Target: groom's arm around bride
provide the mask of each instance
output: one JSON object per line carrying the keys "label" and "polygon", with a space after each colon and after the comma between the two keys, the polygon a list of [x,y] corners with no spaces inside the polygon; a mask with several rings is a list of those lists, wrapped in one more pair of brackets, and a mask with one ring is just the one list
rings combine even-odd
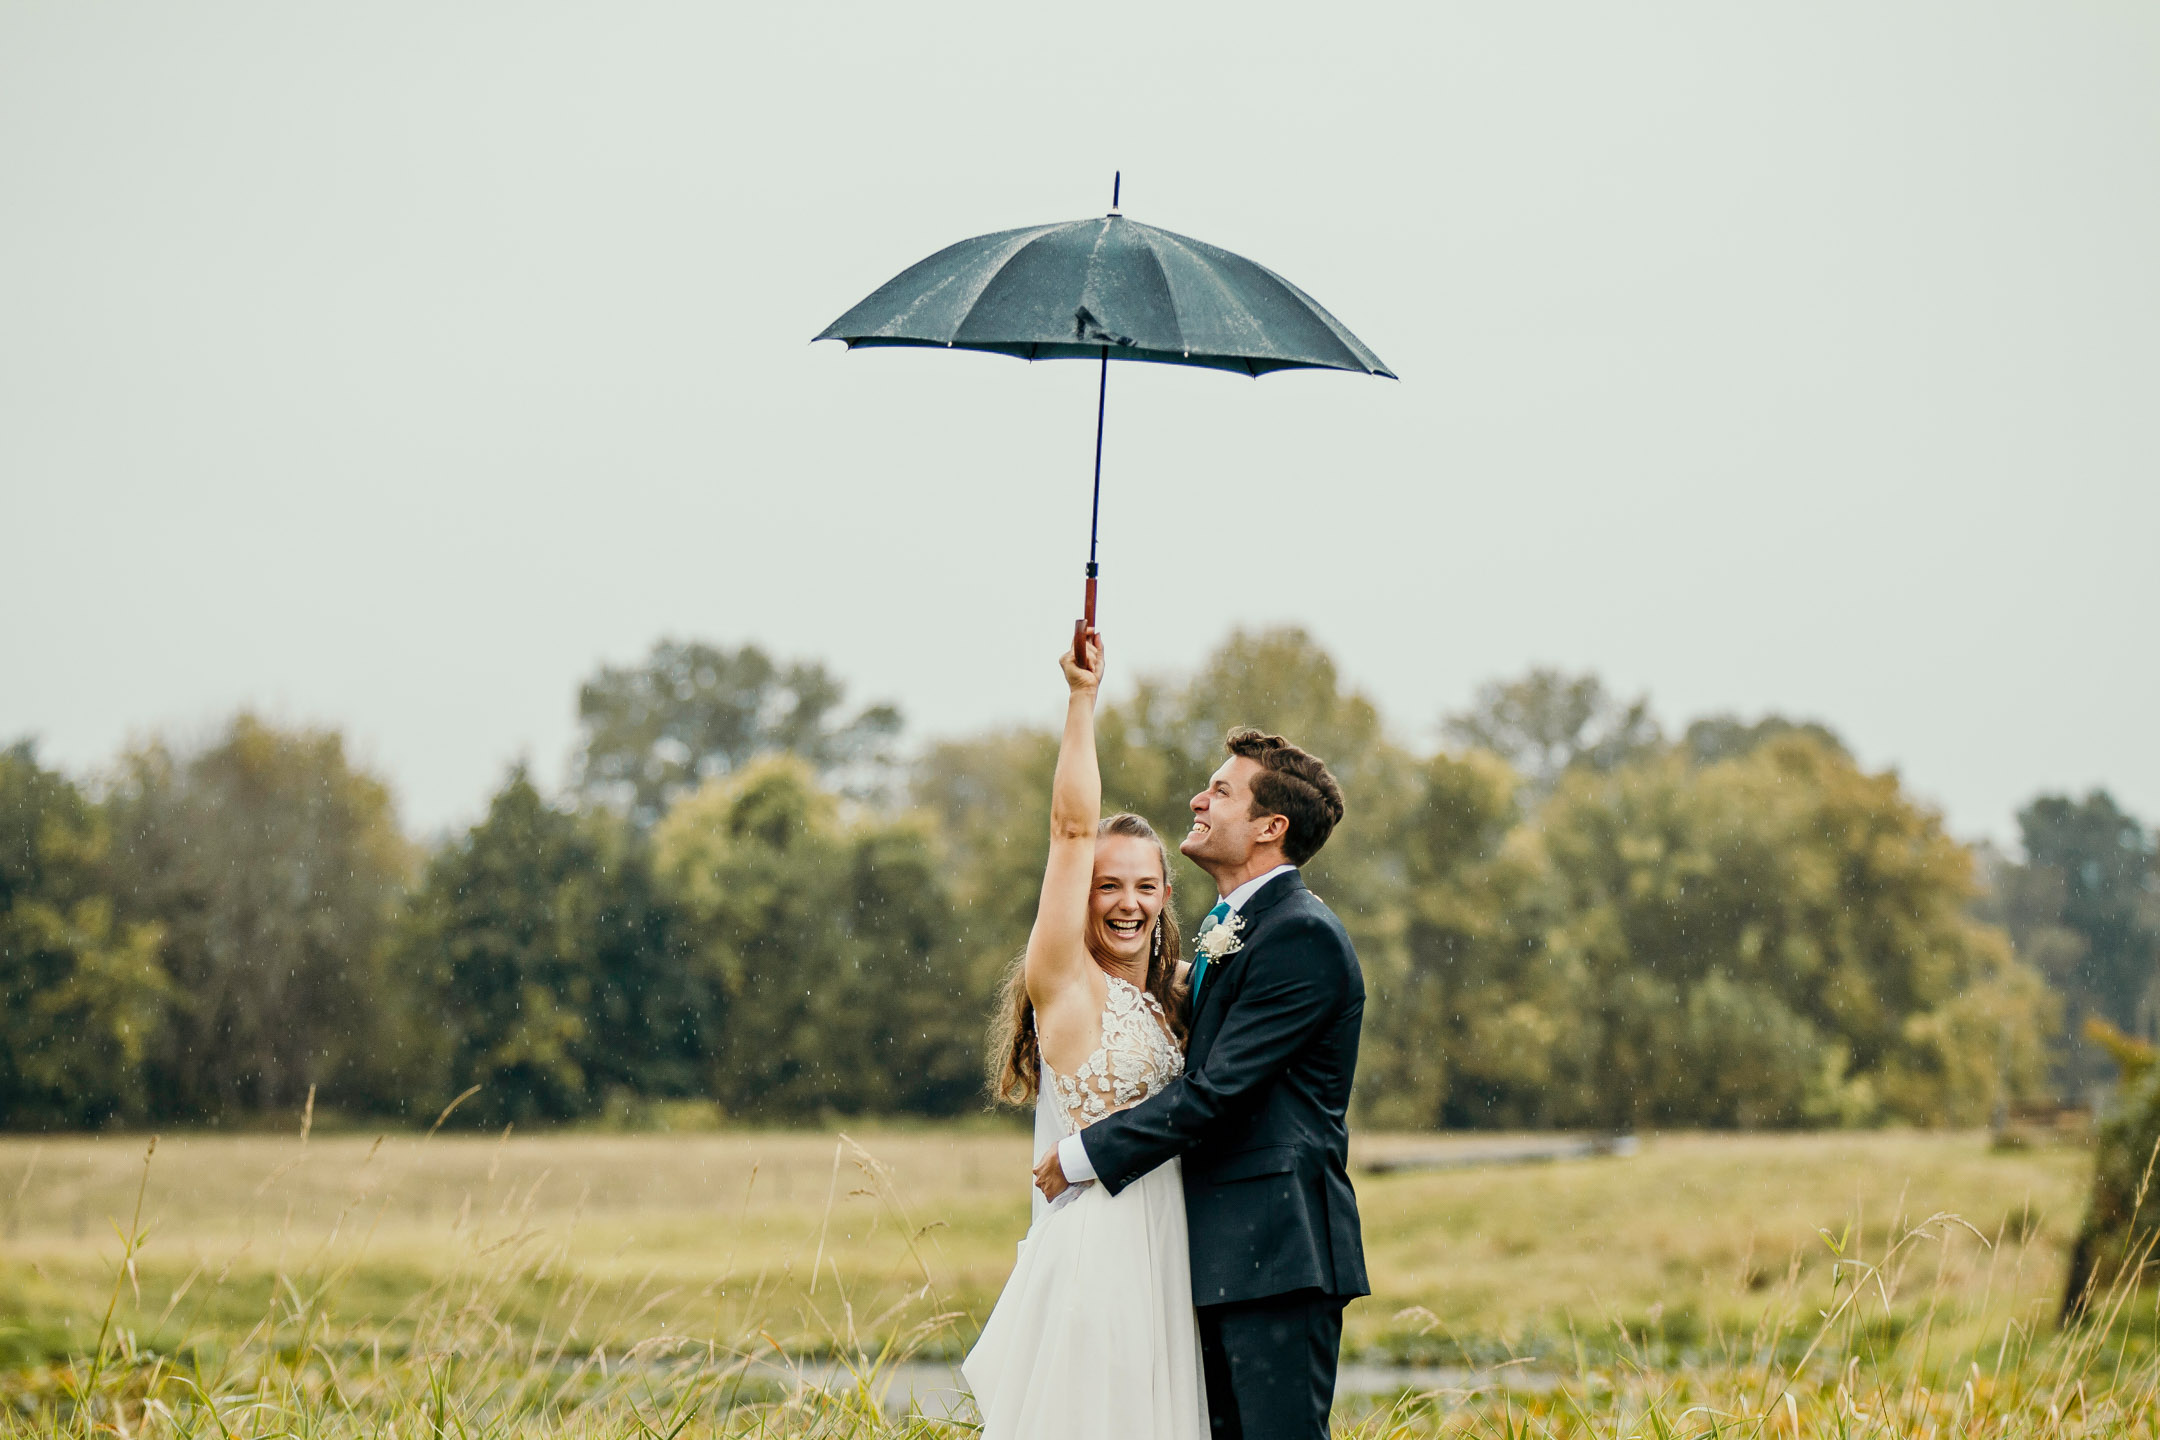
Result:
{"label": "groom's arm around bride", "polygon": [[1088,1127],[1037,1168],[1046,1195],[1073,1179],[1096,1178],[1113,1196],[1172,1157],[1183,1155],[1194,1299],[1199,1308],[1210,1401],[1218,1437],[1325,1434],[1344,1302],[1368,1292],[1355,1197],[1347,1173],[1347,1107],[1358,1047],[1365,990],[1354,951],[1337,916],[1305,887],[1295,867],[1317,852],[1343,814],[1341,792],[1323,762],[1276,736],[1238,730],[1226,741],[1231,756],[1192,803],[1195,821],[1180,850],[1214,877],[1221,897],[1194,964],[1187,1073],[1154,1097]]}

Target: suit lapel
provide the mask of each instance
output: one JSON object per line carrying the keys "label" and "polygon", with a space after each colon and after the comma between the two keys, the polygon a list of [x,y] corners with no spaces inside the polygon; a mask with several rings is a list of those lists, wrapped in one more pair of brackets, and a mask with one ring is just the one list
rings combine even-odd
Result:
{"label": "suit lapel", "polygon": [[1244,963],[1255,941],[1264,915],[1291,894],[1306,889],[1297,871],[1291,871],[1267,883],[1249,899],[1239,913],[1242,926],[1240,948],[1225,962],[1211,963],[1190,1021],[1196,1040],[1205,1017],[1220,1011],[1220,998],[1226,989],[1227,972],[1232,966]]}
{"label": "suit lapel", "polygon": [[1240,913],[1247,920],[1248,928],[1256,925],[1263,914],[1293,894],[1306,889],[1299,872],[1291,870],[1271,880],[1253,895]]}

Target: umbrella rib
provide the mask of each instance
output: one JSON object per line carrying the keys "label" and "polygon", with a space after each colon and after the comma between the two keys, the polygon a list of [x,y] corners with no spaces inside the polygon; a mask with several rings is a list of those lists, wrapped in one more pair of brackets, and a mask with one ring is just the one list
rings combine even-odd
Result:
{"label": "umbrella rib", "polygon": [[[1010,247],[1002,258],[987,266],[971,294],[967,295],[954,323],[952,333],[943,335],[919,331],[911,336],[903,332],[918,311],[951,282],[949,277],[904,299],[897,310],[877,327],[879,334],[892,335],[896,330],[904,333],[899,337],[918,342],[940,340],[951,347],[960,327],[979,302],[983,292],[1021,250],[1062,226],[1052,224],[1024,227],[979,239],[1004,239]],[[977,242],[961,241],[919,262],[912,270],[929,266],[946,255]],[[850,317],[844,315],[826,332],[837,337],[838,327]]]}
{"label": "umbrella rib", "polygon": [[1264,266],[1248,260],[1252,270],[1314,316],[1350,363],[1342,368],[1370,369],[1365,357],[1358,353],[1358,348],[1345,340],[1338,326],[1332,323],[1332,318],[1308,296]]}
{"label": "umbrella rib", "polygon": [[1342,354],[1342,361],[1276,354],[1263,357],[1286,367],[1304,366],[1347,369],[1370,373],[1393,375],[1320,304],[1292,283],[1256,261],[1207,243],[1166,231],[1155,232],[1191,256],[1196,265],[1204,269],[1231,270],[1261,278],[1287,296],[1294,305],[1310,314]]}
{"label": "umbrella rib", "polygon": [[1190,348],[1178,310],[1178,296],[1167,268],[1154,248],[1154,236],[1166,233],[1147,226],[1136,226],[1143,241],[1141,249],[1157,272],[1165,295],[1169,300],[1169,320],[1175,332],[1175,345],[1158,348],[1174,348],[1189,356]]}
{"label": "umbrella rib", "polygon": [[1026,251],[1050,238],[1067,227],[1061,225],[1037,227],[1025,241],[1013,247],[995,266],[990,268],[954,323],[952,340],[956,341],[974,315],[984,296],[1000,276]]}
{"label": "umbrella rib", "polygon": [[[1210,282],[1218,299],[1227,302],[1235,299],[1233,293],[1223,284],[1219,274],[1222,258],[1236,258],[1230,254],[1167,231],[1153,230],[1153,234],[1182,254],[1193,269]],[[1249,361],[1242,355],[1231,353],[1226,357],[1246,364],[1250,373]],[[1239,302],[1238,306],[1250,324],[1253,319],[1249,309]],[[1151,241],[1149,252],[1159,266],[1161,262]]]}
{"label": "umbrella rib", "polygon": [[1292,282],[1256,262],[1246,261],[1255,270],[1305,308],[1319,321],[1342,348],[1357,369],[1394,378],[1377,356],[1368,350],[1326,309]]}
{"label": "umbrella rib", "polygon": [[[1275,278],[1261,266],[1236,254],[1168,232],[1159,232],[1168,241],[1187,254],[1196,269],[1213,276],[1255,274]],[[1269,342],[1258,358],[1286,366],[1311,365],[1339,368],[1364,368],[1355,353],[1342,346],[1339,338],[1330,330],[1328,335],[1350,362],[1349,366],[1308,355],[1286,354]],[[1257,334],[1266,336],[1266,329],[1248,303],[1218,277],[1215,284],[1225,300],[1234,300],[1238,309]],[[1260,372],[1253,364],[1253,355],[1232,351],[1233,357],[1243,362],[1250,375],[1257,376]],[[1310,308],[1302,298],[1293,296],[1294,308]]]}

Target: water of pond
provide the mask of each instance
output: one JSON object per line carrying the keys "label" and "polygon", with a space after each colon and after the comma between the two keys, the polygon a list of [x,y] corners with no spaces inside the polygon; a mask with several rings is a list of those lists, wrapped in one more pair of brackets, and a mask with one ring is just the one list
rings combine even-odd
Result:
{"label": "water of pond", "polygon": [[[1433,1392],[1459,1395],[1477,1392],[1545,1393],[1559,1385],[1559,1375],[1518,1365],[1489,1368],[1363,1364],[1351,1363],[1338,1368],[1337,1400]],[[915,1407],[925,1415],[944,1418],[973,1418],[973,1408],[965,1383],[956,1366],[942,1363],[911,1363],[887,1368],[871,1384],[882,1406],[891,1413],[905,1413]],[[844,1391],[856,1384],[854,1374],[837,1365],[821,1370],[810,1365],[792,1372],[773,1365],[768,1373],[778,1381]]]}

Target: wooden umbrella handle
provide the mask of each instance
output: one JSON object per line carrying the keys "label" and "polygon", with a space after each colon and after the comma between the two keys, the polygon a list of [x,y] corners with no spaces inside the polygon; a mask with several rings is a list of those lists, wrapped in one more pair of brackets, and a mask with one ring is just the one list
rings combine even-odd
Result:
{"label": "wooden umbrella handle", "polygon": [[1083,669],[1087,668],[1086,643],[1088,634],[1095,629],[1097,586],[1096,576],[1090,572],[1085,583],[1084,617],[1076,621],[1073,646],[1074,663]]}

